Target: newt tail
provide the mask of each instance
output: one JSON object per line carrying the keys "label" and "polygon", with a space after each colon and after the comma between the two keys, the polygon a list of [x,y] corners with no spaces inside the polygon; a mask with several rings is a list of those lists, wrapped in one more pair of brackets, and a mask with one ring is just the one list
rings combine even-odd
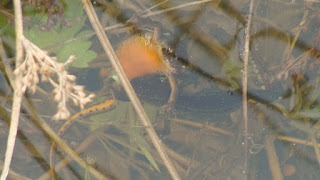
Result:
{"label": "newt tail", "polygon": [[[108,111],[114,108],[115,106],[115,100],[113,99],[108,99],[106,100],[100,104],[90,107],[79,112],[74,115],[62,125],[57,134],[59,137],[63,135],[66,130],[72,125],[74,121],[72,120],[78,119],[76,118],[86,116],[88,115],[99,112],[104,111]],[[53,153],[55,146],[55,142],[53,141],[51,145],[50,152],[50,170],[52,178],[54,179],[54,161],[53,163],[54,157],[54,153]]]}

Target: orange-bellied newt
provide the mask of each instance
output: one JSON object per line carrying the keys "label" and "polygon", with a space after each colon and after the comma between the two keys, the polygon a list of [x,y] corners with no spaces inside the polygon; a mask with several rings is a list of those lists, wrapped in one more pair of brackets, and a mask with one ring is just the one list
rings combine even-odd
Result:
{"label": "orange-bellied newt", "polygon": [[[122,43],[116,52],[116,54],[129,80],[147,75],[156,73],[160,72],[164,73],[168,73],[168,66],[164,61],[162,54],[162,50],[160,44],[153,38],[148,39],[142,36],[135,36]],[[60,129],[56,135],[61,136],[77,117],[81,116],[102,110],[110,109],[114,104],[114,100],[107,100],[103,103],[84,110],[76,114],[69,119]],[[54,141],[51,146],[50,155],[51,168],[53,168],[52,162],[53,156],[53,150],[55,146]],[[53,169],[51,169],[53,176]]]}
{"label": "orange-bellied newt", "polygon": [[[146,75],[150,75],[160,73],[166,74],[170,70],[166,64],[163,56],[161,50],[162,47],[153,39],[147,39],[141,36],[135,36],[130,39],[126,41],[120,46],[116,52],[118,58],[129,80],[133,81]],[[211,91],[205,95],[197,96],[199,95],[189,95],[181,93],[177,95],[177,105],[179,106],[190,108],[194,107],[197,108],[202,108],[207,107],[211,110],[219,110],[223,106],[230,107],[229,104],[238,104],[238,102],[241,102],[241,95],[232,95],[228,94],[226,90],[219,90],[211,94],[210,95]],[[76,114],[63,125],[58,132],[58,135],[61,136],[77,117],[82,116],[100,111],[111,109],[115,105],[114,100],[107,100],[103,103],[84,110]],[[51,159],[53,155],[53,151],[55,144],[53,143],[51,147],[50,158]],[[169,92],[164,96],[169,98],[170,90],[169,87],[169,91],[163,91],[164,93]],[[52,164],[52,160],[50,159],[50,164]],[[135,82],[131,84],[135,86]],[[141,87],[138,83],[137,87]],[[147,90],[143,88],[139,90]],[[149,94],[147,93],[141,93],[144,94]]]}

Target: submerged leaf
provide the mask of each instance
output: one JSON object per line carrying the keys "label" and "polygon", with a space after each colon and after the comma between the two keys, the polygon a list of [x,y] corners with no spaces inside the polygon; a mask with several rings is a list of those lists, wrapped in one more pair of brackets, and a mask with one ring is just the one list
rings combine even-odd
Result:
{"label": "submerged leaf", "polygon": [[297,115],[305,118],[320,118],[320,111],[318,110],[304,110],[306,111],[301,111],[296,113]]}
{"label": "submerged leaf", "polygon": [[144,146],[139,145],[139,147],[143,152],[145,156],[154,168],[160,173],[160,170],[157,164],[147,148]]}
{"label": "submerged leaf", "polygon": [[[101,125],[113,121],[116,123],[126,123],[126,126],[122,125],[116,126],[119,130],[128,135],[130,139],[130,144],[133,146],[138,146],[144,154],[144,155],[148,160],[153,167],[159,172],[161,171],[149,151],[150,147],[146,140],[140,135],[141,129],[139,125],[138,117],[134,111],[132,104],[128,102],[119,101],[116,108],[114,110],[110,111],[90,117],[90,120],[93,122],[91,126],[91,131],[101,127]],[[144,108],[147,114],[151,120],[153,120],[159,107],[151,104],[145,103]]]}

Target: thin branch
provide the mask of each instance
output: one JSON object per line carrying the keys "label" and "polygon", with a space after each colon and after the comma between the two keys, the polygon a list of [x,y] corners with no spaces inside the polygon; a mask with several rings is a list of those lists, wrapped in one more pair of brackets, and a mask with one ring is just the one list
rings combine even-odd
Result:
{"label": "thin branch", "polygon": [[279,163],[278,158],[274,144],[274,136],[270,135],[266,136],[265,135],[264,144],[267,154],[268,160],[270,169],[273,179],[279,180],[283,180],[283,176],[281,172],[280,164]]}
{"label": "thin branch", "polygon": [[121,66],[121,65],[111,45],[109,40],[106,35],[103,29],[93,8],[90,0],[83,0],[84,8],[88,15],[90,21],[100,41],[114,68],[118,75],[123,86],[139,117],[146,129],[155,147],[163,161],[165,165],[173,179],[179,180],[180,178],[177,172],[161,144],[161,142],[155,131],[140,102],[133,88],[130,83],[130,82]]}
{"label": "thin branch", "polygon": [[[9,170],[13,154],[15,143],[17,132],[19,122],[20,110],[21,106],[22,96],[21,90],[15,88],[14,90],[13,105],[11,117],[10,129],[9,132],[6,152],[3,170],[1,176],[0,180],[5,180],[7,177]],[[15,18],[15,22],[16,44],[16,67],[17,67],[22,63],[23,59],[23,49],[21,39],[23,36],[23,32],[22,13],[21,4],[20,0],[14,0]],[[18,85],[18,81],[19,83],[21,78],[22,80],[22,74],[20,74],[16,76],[15,81],[15,87],[19,86]]]}
{"label": "thin branch", "polygon": [[244,64],[242,78],[242,82],[243,102],[243,124],[244,128],[243,132],[244,140],[244,155],[245,153],[244,160],[244,174],[247,178],[248,158],[248,141],[247,137],[248,129],[248,118],[247,95],[247,77],[248,67],[249,53],[250,33],[250,29],[252,17],[254,0],[251,0],[250,2],[250,6],[248,19],[245,30],[245,38],[244,57]]}
{"label": "thin branch", "polygon": [[[57,119],[63,118],[67,118],[68,112],[65,105],[69,98],[77,105],[83,107],[86,103],[90,102],[93,97],[93,95],[86,96],[82,86],[78,86],[74,83],[75,79],[75,76],[69,75],[64,69],[64,64],[56,62],[56,58],[50,57],[40,49],[23,37],[22,10],[20,0],[14,0],[15,16],[16,44],[16,65],[14,82],[11,82],[14,90],[12,112],[5,159],[3,170],[1,176],[1,180],[5,180],[7,178],[13,154],[16,138],[19,121],[22,98],[27,88],[29,87],[31,91],[35,91],[35,87],[39,80],[37,72],[39,72],[43,78],[49,79],[51,83],[54,82],[51,78],[52,73],[57,73],[59,87],[56,87],[54,92],[56,95],[54,100],[59,102],[57,117]],[[77,154],[72,151],[71,148],[67,148],[67,152],[81,165],[86,168],[86,163],[79,158]],[[47,125],[42,122],[39,122],[49,135],[51,137],[56,137],[54,132]],[[91,168],[94,175],[100,179],[106,179],[102,174],[92,168]],[[59,144],[67,146],[60,138],[52,138]],[[59,98],[59,94],[62,94],[64,99]],[[51,71],[48,69],[52,68]],[[9,71],[10,69],[5,70]]]}
{"label": "thin branch", "polygon": [[142,18],[144,18],[157,15],[165,13],[176,10],[181,9],[188,8],[186,7],[194,6],[196,5],[205,3],[213,1],[214,0],[201,0],[199,1],[195,1],[191,2],[176,6],[172,6],[172,7],[161,10],[156,11],[152,12],[149,12],[144,15],[141,15]]}

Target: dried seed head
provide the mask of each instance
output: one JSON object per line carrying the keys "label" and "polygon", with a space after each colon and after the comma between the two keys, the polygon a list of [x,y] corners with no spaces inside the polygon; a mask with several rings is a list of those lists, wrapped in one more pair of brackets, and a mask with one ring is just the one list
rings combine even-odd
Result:
{"label": "dried seed head", "polygon": [[34,85],[30,87],[30,91],[33,95],[36,91],[36,85]]}
{"label": "dried seed head", "polygon": [[34,79],[32,72],[31,75],[30,73],[27,77],[28,81],[28,84],[32,84]]}
{"label": "dried seed head", "polygon": [[39,78],[37,74],[35,74],[34,77],[34,84],[38,84],[39,80]]}
{"label": "dried seed head", "polygon": [[59,110],[58,108],[58,111],[53,117],[54,120],[57,120],[66,119],[70,117],[70,112],[68,110],[64,111],[65,110]]}
{"label": "dried seed head", "polygon": [[86,96],[86,94],[82,91],[78,91],[78,94],[80,98],[85,98]]}
{"label": "dried seed head", "polygon": [[44,82],[48,81],[48,77],[44,75],[41,76],[41,81]]}
{"label": "dried seed head", "polygon": [[75,106],[79,106],[79,100],[74,98],[72,98],[73,103]]}
{"label": "dried seed head", "polygon": [[58,102],[58,106],[57,111],[53,118],[57,120],[58,119],[65,119],[69,117],[70,113],[66,106],[67,102],[71,99],[75,105],[78,105],[82,107],[87,103],[95,96],[92,94],[86,97],[83,86],[78,86],[74,83],[76,79],[76,76],[68,74],[65,70],[65,65],[69,64],[75,60],[75,56],[71,55],[65,64],[57,62],[57,57],[50,57],[47,52],[43,51],[32,43],[23,37],[22,40],[25,52],[25,57],[24,62],[13,72],[17,77],[21,77],[21,79],[18,79],[16,86],[17,90],[16,92],[21,94],[25,92],[26,88],[28,87],[30,88],[30,92],[34,93],[36,90],[36,86],[39,81],[38,73],[41,73],[41,81],[49,81],[54,87],[53,94],[54,92],[54,100]]}
{"label": "dried seed head", "polygon": [[67,75],[67,79],[70,81],[74,82],[76,80],[76,76],[72,75]]}
{"label": "dried seed head", "polygon": [[71,92],[73,88],[73,85],[69,83],[66,83],[64,87],[67,92]]}
{"label": "dried seed head", "polygon": [[40,71],[40,67],[36,62],[34,65],[34,69],[37,73],[38,72]]}
{"label": "dried seed head", "polygon": [[57,92],[54,98],[54,99],[56,102],[60,102],[62,99],[62,94],[60,91],[58,94]]}
{"label": "dried seed head", "polygon": [[94,95],[93,93],[89,95],[88,97],[91,101],[95,96],[95,93]]}
{"label": "dried seed head", "polygon": [[84,89],[84,86],[76,85],[75,87],[74,85],[74,89],[77,93],[78,92],[82,91],[83,93]]}
{"label": "dried seed head", "polygon": [[56,70],[62,72],[66,69],[65,68],[64,64],[60,63],[58,63],[56,67],[58,69]]}
{"label": "dried seed head", "polygon": [[69,58],[64,64],[66,66],[73,62],[76,58],[76,56],[75,55],[71,55]]}
{"label": "dried seed head", "polygon": [[15,76],[19,76],[17,75],[22,72],[20,70],[19,68],[17,69],[15,69],[13,73],[14,73]]}

